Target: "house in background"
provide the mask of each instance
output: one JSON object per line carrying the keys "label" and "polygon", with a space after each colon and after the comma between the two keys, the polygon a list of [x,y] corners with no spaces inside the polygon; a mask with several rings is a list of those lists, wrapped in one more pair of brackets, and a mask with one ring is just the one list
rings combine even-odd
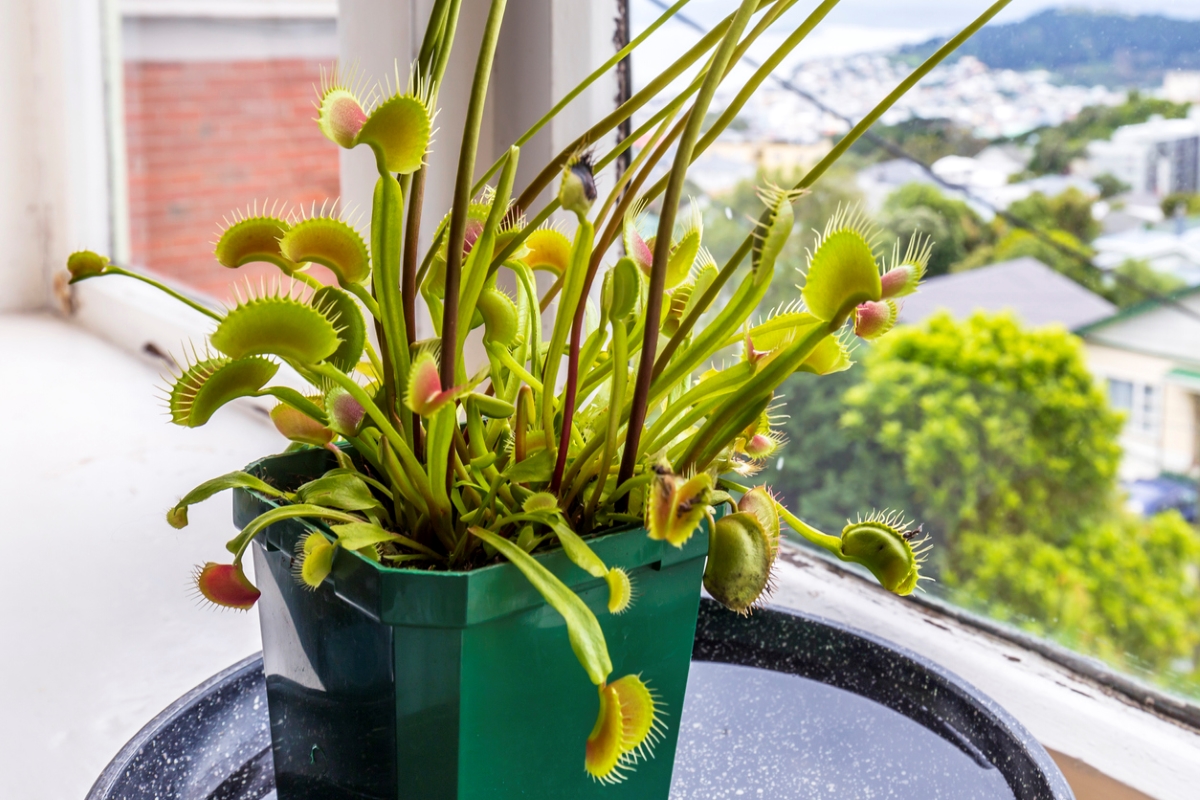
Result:
{"label": "house in background", "polygon": [[921,291],[905,299],[899,315],[899,323],[918,323],[943,308],[956,317],[966,317],[978,310],[991,311],[1013,311],[1026,323],[1032,326],[1058,324],[1069,330],[1108,318],[1116,311],[1115,306],[1032,257],[1024,257],[963,272],[931,278],[922,284]]}
{"label": "house in background", "polygon": [[1126,480],[1158,477],[1161,473],[1200,476],[1200,287],[1188,287],[1168,296],[1166,302],[1148,301],[1089,324],[1078,326],[1074,332],[1084,339],[1090,368],[1098,380],[1105,382],[1112,407],[1125,411],[1128,420],[1121,441],[1125,454],[1120,475]]}
{"label": "house in background", "polygon": [[1119,311],[1112,304],[1035,259],[1022,258],[965,272],[936,277],[925,282],[920,292],[905,299],[899,318],[900,323],[918,323],[942,309],[961,319],[977,311],[1012,311],[1030,326],[1059,325],[1082,337],[1089,369],[1108,394],[1111,407],[1126,413],[1126,423],[1120,439],[1124,454],[1119,476],[1126,482],[1158,478],[1161,474],[1200,476],[1200,287],[1186,288],[1170,296],[1166,302],[1148,302]]}

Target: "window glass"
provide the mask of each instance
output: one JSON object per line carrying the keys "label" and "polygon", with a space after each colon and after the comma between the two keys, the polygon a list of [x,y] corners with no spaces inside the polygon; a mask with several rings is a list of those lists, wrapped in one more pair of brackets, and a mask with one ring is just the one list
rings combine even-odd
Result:
{"label": "window glass", "polygon": [[1109,401],[1112,408],[1118,410],[1131,411],[1133,407],[1133,386],[1132,382],[1124,380],[1110,378],[1108,381],[1109,393]]}
{"label": "window glass", "polygon": [[213,15],[196,16],[193,2],[183,15],[172,14],[167,3],[159,13],[126,14],[122,23],[130,256],[133,265],[159,274],[184,287],[219,300],[230,300],[232,285],[279,275],[271,265],[252,264],[233,271],[220,266],[211,255],[219,227],[239,213],[276,209],[283,214],[339,195],[339,162],[337,148],[324,139],[312,121],[314,94],[322,66],[328,67],[337,55],[335,2],[323,13],[305,5],[302,16],[288,16],[286,4],[260,4],[263,16],[220,16],[215,5]]}
{"label": "window glass", "polygon": [[[762,462],[754,482],[769,484],[803,520],[830,534],[872,510],[898,510],[932,542],[921,590],[1073,648],[1184,695],[1200,699],[1200,537],[1195,526],[1200,456],[1200,78],[1183,51],[1147,51],[1142,26],[1123,26],[1129,37],[1088,61],[1062,38],[1106,29],[1103,12],[1084,9],[1065,19],[1059,11],[1013,11],[917,85],[795,203],[796,229],[778,262],[766,305],[793,309],[816,233],[843,208],[862,209],[884,266],[915,237],[932,242],[923,289],[897,302],[897,327],[874,342],[843,332],[855,365],[831,375],[796,374],[775,397],[773,428],[786,443]],[[703,243],[722,266],[746,236],[762,209],[755,187],[792,185],[941,41],[948,26],[969,21],[963,8],[934,2],[921,12],[866,15],[840,9],[789,57],[695,164],[687,190],[704,218]],[[635,91],[702,35],[682,19],[668,22],[632,62]],[[696,2],[683,12],[706,30],[726,12],[717,3]],[[633,0],[633,33],[646,29],[666,3]],[[784,38],[767,33],[749,52],[761,63]],[[712,118],[735,98],[724,88],[717,93]],[[807,11],[786,14],[780,29],[794,30]],[[652,204],[643,232],[655,233]]]}

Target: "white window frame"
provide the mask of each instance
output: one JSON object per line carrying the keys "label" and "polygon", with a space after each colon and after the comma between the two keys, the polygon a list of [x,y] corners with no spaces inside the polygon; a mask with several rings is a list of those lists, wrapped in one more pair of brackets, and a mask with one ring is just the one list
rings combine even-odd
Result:
{"label": "white window frame", "polygon": [[[1087,659],[936,603],[897,598],[818,556],[789,547],[782,563],[777,603],[842,621],[885,637],[936,661],[981,688],[1012,712],[1051,751],[1075,786],[1097,786],[1094,797],[1180,799],[1195,797],[1200,781],[1200,732],[1154,710],[1176,704],[1175,699],[1099,667],[1078,669]],[[64,307],[65,293],[51,290],[69,251],[84,247],[120,254],[128,251],[121,228],[124,144],[119,123],[109,126],[107,116],[120,117],[119,48],[101,46],[119,33],[119,0],[17,0],[17,20],[39,30],[41,47],[30,60],[43,79],[37,95],[27,92],[40,120],[38,141],[23,141],[42,168],[0,192],[23,192],[37,200],[34,220],[40,233],[22,255],[41,267],[32,274],[10,275],[0,264],[0,285],[17,287],[7,308]],[[500,141],[521,115],[543,109],[589,68],[580,48],[597,55],[609,53],[612,10],[604,2],[583,4],[575,0],[523,0],[509,4],[509,14],[526,19],[505,29],[517,45],[508,61],[497,62],[492,91],[502,93],[507,116],[485,122],[485,142]],[[144,285],[129,281],[93,280],[76,287],[74,322],[133,353],[152,358],[148,349],[169,353],[180,341],[200,338],[210,327],[204,316],[187,312]],[[391,69],[394,58],[406,64],[416,43],[415,20],[426,12],[431,0],[341,0],[339,31],[342,55],[354,55],[363,69],[376,74]],[[569,140],[598,110],[610,107],[614,88],[602,82],[526,150],[522,175]],[[468,79],[483,17],[481,0],[467,0],[455,63],[448,74],[451,87]],[[442,171],[458,157],[453,135],[466,107],[464,95],[443,91],[439,142],[432,161]],[[375,179],[356,153],[342,153],[343,194],[361,205]],[[152,5],[193,10],[282,7],[289,2],[222,0],[153,0]],[[449,206],[449,179],[427,190],[430,208]],[[290,6],[320,7],[322,0],[291,0]],[[10,134],[11,124],[0,122],[0,137]],[[529,75],[545,75],[548,81],[524,80]]]}

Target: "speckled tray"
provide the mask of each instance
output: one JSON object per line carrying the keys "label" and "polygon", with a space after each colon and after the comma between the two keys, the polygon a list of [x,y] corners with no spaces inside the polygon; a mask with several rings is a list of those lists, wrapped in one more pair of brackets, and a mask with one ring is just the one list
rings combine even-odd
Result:
{"label": "speckled tray", "polygon": [[[741,798],[894,798],[962,800],[1074,800],[1071,791],[1047,753],[1015,719],[970,684],[922,658],[878,637],[820,618],[777,609],[739,618],[706,599],[701,605],[688,690],[681,720],[668,709],[668,723],[681,726],[670,800]],[[86,800],[275,800],[265,686],[260,656],[251,657],[209,679],[157,716],[127,744],[97,780]]]}

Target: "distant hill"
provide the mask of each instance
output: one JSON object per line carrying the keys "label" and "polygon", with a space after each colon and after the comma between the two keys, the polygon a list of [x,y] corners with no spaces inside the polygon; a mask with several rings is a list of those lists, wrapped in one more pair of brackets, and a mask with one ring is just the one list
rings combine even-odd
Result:
{"label": "distant hill", "polygon": [[[1175,19],[1157,15],[1129,15],[1083,10],[1046,10],[1019,22],[987,26],[961,47],[957,55],[972,55],[993,68],[1021,70],[1047,69],[1067,82],[1087,85],[1130,86],[1158,86],[1166,69],[1200,70],[1200,21]],[[898,52],[904,60],[916,61],[930,54],[946,40],[936,39],[921,44],[906,46]]]}

